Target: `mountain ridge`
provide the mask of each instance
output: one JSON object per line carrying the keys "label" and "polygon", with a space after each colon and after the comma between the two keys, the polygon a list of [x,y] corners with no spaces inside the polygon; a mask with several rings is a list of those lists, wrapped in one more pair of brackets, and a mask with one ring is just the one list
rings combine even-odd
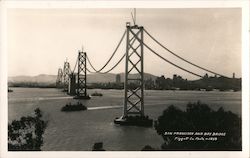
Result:
{"label": "mountain ridge", "polygon": [[[57,75],[39,74],[40,75],[32,76],[24,75],[16,76],[12,76],[8,77],[8,82],[13,83],[28,82],[47,83],[55,83],[56,81]],[[116,75],[118,75],[119,74],[121,78],[121,82],[124,82],[124,75],[126,74],[122,73],[114,74],[115,73],[99,74],[95,73],[93,74],[88,74],[87,79],[88,82],[91,83],[101,83],[116,82]],[[144,79],[146,80],[152,78],[150,79],[154,80],[158,77],[149,73],[144,73]],[[131,74],[131,77],[136,78],[140,75],[138,73],[136,74]]]}

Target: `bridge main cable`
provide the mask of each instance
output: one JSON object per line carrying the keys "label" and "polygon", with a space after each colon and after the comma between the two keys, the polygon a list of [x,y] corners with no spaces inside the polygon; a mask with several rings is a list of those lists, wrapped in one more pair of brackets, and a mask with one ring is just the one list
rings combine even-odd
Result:
{"label": "bridge main cable", "polygon": [[78,61],[79,54],[76,59],[75,65],[73,70],[72,73],[73,74],[74,74]]}
{"label": "bridge main cable", "polygon": [[102,71],[108,64],[114,56],[121,44],[126,34],[126,30],[125,30],[117,46],[111,56],[101,69],[97,70],[93,65],[87,55],[87,59],[90,65],[94,70],[94,71],[98,73]]}
{"label": "bridge main cable", "polygon": [[174,66],[182,70],[194,75],[202,78],[204,76],[202,76],[198,74],[188,70],[177,65],[163,57],[157,53],[147,45],[144,43],[142,44],[147,48],[153,53],[165,61]]}
{"label": "bridge main cable", "polygon": [[[90,73],[98,73],[103,74],[108,73],[118,66],[125,57],[126,53],[124,53],[124,54],[116,64],[110,69],[104,72],[102,72],[98,71],[100,72],[96,71],[96,70],[90,61],[87,55],[87,60],[90,65],[93,70],[94,68],[94,71],[90,71],[89,69],[86,70]],[[136,41],[135,37],[134,37],[129,40],[133,42],[130,43],[132,44]],[[136,34],[137,35],[139,32],[136,33]],[[125,32],[126,34],[126,31]]]}
{"label": "bridge main cable", "polygon": [[[104,74],[108,73],[118,66],[124,58],[125,57],[125,53],[120,59],[113,67],[108,70],[104,72],[97,72],[89,71],[91,70],[87,69],[88,72],[93,73],[99,73]],[[88,56],[87,59],[88,61]],[[93,68],[92,65],[91,67]],[[89,62],[89,64],[90,64],[90,63]]]}
{"label": "bridge main cable", "polygon": [[211,73],[217,75],[227,78],[228,78],[227,76],[223,75],[207,69],[197,65],[198,64],[195,64],[183,58],[172,51],[168,49],[168,48],[163,45],[151,35],[148,31],[144,29],[145,33],[153,40],[163,48],[173,55],[182,60],[194,66],[203,70]]}
{"label": "bridge main cable", "polygon": [[204,76],[202,76],[198,74],[188,70],[177,65],[163,57],[156,52],[141,40],[132,32],[132,33],[138,41],[142,42],[143,45],[147,48],[153,53],[165,61],[174,66],[182,70],[194,75],[202,78]]}

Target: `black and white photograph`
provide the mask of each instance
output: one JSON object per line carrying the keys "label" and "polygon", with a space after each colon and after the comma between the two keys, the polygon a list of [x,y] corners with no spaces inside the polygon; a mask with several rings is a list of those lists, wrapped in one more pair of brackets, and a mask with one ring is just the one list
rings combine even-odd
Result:
{"label": "black and white photograph", "polygon": [[169,7],[165,6],[157,7],[143,7],[137,5],[129,7],[118,7],[40,8],[6,8],[6,71],[7,121],[6,125],[7,135],[6,150],[11,153],[47,151],[84,151],[101,153],[105,151],[122,151],[125,156],[127,151],[134,151],[142,153],[153,152],[196,152],[202,151],[213,152],[243,152],[245,139],[249,142],[249,134],[243,137],[244,125],[244,113],[244,109],[248,109],[249,115],[249,103],[243,103],[244,73],[243,63],[244,58],[243,43],[243,7]]}

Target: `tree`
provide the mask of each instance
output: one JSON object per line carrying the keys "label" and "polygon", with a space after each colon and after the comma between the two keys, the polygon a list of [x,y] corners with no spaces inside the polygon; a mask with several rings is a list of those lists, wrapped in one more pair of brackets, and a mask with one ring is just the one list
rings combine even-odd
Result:
{"label": "tree", "polygon": [[11,151],[40,151],[43,143],[43,136],[42,136],[45,130],[47,124],[48,123],[43,120],[41,120],[42,116],[41,110],[39,108],[35,109],[35,117],[27,116],[28,117],[23,117],[22,116],[20,120],[14,120],[9,124],[8,125],[8,149]]}
{"label": "tree", "polygon": [[[158,119],[155,124],[155,128],[158,134],[162,136],[165,142],[162,146],[162,150],[226,150],[224,151],[233,150],[241,150],[241,118],[235,114],[230,111],[225,111],[222,107],[215,111],[211,109],[208,105],[198,102],[196,103],[189,103],[187,106],[186,111],[182,111],[172,105],[168,107]],[[165,132],[206,132],[225,133],[225,136],[217,137],[219,139],[215,141],[176,141],[176,135],[166,135]],[[209,137],[201,136],[207,138]]]}

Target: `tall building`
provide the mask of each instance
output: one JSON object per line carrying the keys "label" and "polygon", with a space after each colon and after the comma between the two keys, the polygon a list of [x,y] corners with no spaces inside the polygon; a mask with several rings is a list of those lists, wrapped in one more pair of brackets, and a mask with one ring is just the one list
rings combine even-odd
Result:
{"label": "tall building", "polygon": [[122,75],[118,74],[116,76],[116,83],[121,83],[121,76]]}

